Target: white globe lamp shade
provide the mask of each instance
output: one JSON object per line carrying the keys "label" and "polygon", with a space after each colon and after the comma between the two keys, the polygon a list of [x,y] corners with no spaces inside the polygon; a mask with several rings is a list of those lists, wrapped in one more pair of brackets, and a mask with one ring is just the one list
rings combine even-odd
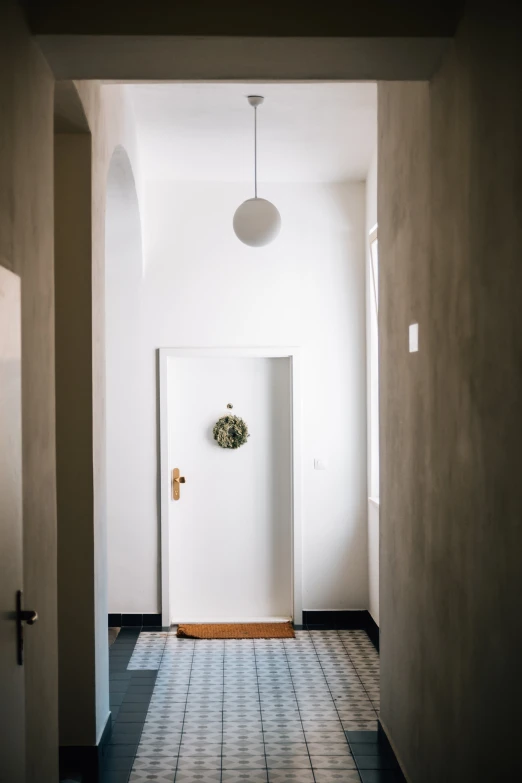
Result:
{"label": "white globe lamp shade", "polygon": [[234,214],[233,225],[235,233],[241,242],[252,247],[259,247],[267,245],[275,239],[280,232],[281,224],[281,217],[277,208],[268,200],[256,197],[247,200],[240,205]]}

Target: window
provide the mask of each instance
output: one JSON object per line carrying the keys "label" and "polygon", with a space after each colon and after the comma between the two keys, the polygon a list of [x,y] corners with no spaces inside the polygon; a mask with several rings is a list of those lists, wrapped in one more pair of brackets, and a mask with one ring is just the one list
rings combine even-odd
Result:
{"label": "window", "polygon": [[378,347],[378,247],[377,226],[373,226],[369,234],[369,242],[370,252],[369,256],[370,266],[369,272],[371,289],[370,296],[370,341],[369,380],[370,384],[369,395],[369,447],[370,451],[369,466],[370,470],[369,481],[369,496],[378,502],[379,498],[379,410]]}

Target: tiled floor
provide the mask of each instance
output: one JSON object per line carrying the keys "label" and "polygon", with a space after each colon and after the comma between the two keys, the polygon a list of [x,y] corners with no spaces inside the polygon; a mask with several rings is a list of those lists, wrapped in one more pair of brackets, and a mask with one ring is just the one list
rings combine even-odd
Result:
{"label": "tiled floor", "polygon": [[109,627],[108,630],[108,637],[109,647],[113,644],[117,637],[120,631],[120,627]]}
{"label": "tiled floor", "polygon": [[379,706],[379,656],[364,630],[296,631],[296,639],[215,641],[178,639],[175,630],[144,632],[132,640],[121,634],[111,650],[111,658],[120,668],[120,679],[111,679],[112,684],[120,682],[118,704],[111,705],[116,719],[106,764],[107,782],[116,783],[155,781],[159,783],[207,783],[260,782],[370,783],[401,780],[394,759],[377,744],[377,717]]}

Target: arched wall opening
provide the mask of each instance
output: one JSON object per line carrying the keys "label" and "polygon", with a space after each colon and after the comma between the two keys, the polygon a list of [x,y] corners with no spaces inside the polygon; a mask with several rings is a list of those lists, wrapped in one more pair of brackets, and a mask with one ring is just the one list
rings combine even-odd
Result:
{"label": "arched wall opening", "polygon": [[108,592],[109,612],[144,612],[147,608],[134,605],[136,598],[127,594],[125,587],[131,562],[137,568],[142,561],[144,549],[158,546],[145,534],[144,519],[146,511],[137,488],[143,480],[140,457],[148,419],[144,414],[144,399],[139,386],[128,381],[136,377],[135,369],[141,362],[144,349],[142,321],[143,273],[141,220],[136,184],[130,159],[125,149],[120,145],[115,149],[109,166],[107,184],[105,243],[105,345],[106,367],[106,452]]}

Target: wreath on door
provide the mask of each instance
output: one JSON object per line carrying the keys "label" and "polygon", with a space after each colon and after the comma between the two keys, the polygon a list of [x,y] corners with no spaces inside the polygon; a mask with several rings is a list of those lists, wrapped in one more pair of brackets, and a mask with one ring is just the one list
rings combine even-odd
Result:
{"label": "wreath on door", "polygon": [[220,418],[214,426],[213,431],[214,439],[221,448],[236,449],[240,447],[246,443],[249,437],[248,427],[244,420],[237,416],[228,414]]}

